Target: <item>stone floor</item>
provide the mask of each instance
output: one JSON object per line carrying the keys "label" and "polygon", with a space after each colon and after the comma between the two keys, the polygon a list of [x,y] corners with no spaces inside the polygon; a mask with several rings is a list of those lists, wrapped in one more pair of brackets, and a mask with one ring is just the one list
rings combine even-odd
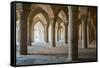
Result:
{"label": "stone floor", "polygon": [[67,61],[67,59],[65,55],[30,55],[24,56],[20,55],[19,57],[18,55],[16,61],[17,59],[17,65],[31,65],[40,64],[44,64],[57,63],[63,63]]}
{"label": "stone floor", "polygon": [[[86,49],[79,48],[78,50],[79,54],[78,52],[79,56],[78,54],[79,59],[76,61],[69,61],[68,58],[68,51],[67,44],[63,45],[64,44],[57,44],[57,47],[53,47],[49,46],[51,44],[45,44],[47,43],[42,44],[38,43],[34,43],[33,46],[28,46],[28,55],[20,55],[18,51],[19,51],[19,48],[17,49],[16,62],[17,65],[30,65],[45,64],[60,63],[76,62],[87,61],[96,61],[96,48],[94,47],[90,47]],[[94,42],[93,44],[89,45],[91,46],[95,46]]]}

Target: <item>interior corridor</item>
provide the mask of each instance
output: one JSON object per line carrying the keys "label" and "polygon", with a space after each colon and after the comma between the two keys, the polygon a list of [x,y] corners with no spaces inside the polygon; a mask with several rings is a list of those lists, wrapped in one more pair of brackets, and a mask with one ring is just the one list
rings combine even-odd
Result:
{"label": "interior corridor", "polygon": [[97,27],[97,8],[95,7],[85,6],[75,6],[61,5],[57,5],[49,4],[51,5],[45,4],[32,4],[16,3],[16,64],[19,65],[32,65],[43,64],[62,63],[87,61],[97,61],[97,39],[96,35]]}

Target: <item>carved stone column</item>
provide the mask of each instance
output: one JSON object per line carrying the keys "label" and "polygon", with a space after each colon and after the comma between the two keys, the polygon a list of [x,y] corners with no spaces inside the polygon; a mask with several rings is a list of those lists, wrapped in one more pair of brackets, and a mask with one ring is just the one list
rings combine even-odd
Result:
{"label": "carved stone column", "polygon": [[27,16],[26,18],[24,11],[23,13],[22,11],[21,16],[20,29],[20,54],[22,55],[26,55],[27,53]]}
{"label": "carved stone column", "polygon": [[20,22],[20,54],[23,55],[27,55],[27,26],[28,22],[27,24],[28,14],[30,10],[30,5],[28,4],[22,4],[22,11],[20,15],[20,19],[21,17]]}
{"label": "carved stone column", "polygon": [[68,59],[71,60],[77,60],[78,56],[78,22],[77,24],[78,16],[78,7],[76,6],[68,6],[69,10],[69,18],[68,31]]}

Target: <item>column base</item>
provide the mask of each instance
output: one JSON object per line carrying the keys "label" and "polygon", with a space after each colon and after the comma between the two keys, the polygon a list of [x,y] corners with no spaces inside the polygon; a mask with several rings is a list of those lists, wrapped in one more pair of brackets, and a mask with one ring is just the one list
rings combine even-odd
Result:
{"label": "column base", "polygon": [[27,53],[25,52],[21,52],[20,55],[27,55]]}
{"label": "column base", "polygon": [[77,61],[79,59],[77,58],[68,58],[68,61]]}

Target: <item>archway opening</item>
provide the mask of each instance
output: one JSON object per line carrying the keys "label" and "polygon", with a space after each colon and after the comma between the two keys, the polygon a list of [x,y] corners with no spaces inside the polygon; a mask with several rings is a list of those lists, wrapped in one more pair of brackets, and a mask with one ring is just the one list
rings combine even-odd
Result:
{"label": "archway opening", "polygon": [[65,13],[64,10],[61,10],[58,15],[58,17],[62,20],[59,25],[59,30],[58,28],[59,32],[58,31],[59,34],[59,42],[61,42],[65,44],[67,40],[67,18]]}
{"label": "archway opening", "polygon": [[[41,22],[40,21],[36,22],[36,23],[32,29],[33,30],[35,31],[32,31],[32,42],[34,40],[35,43],[43,43],[44,41],[44,28]],[[33,35],[33,33],[34,33],[34,34]]]}
{"label": "archway opening", "polygon": [[45,31],[48,24],[46,17],[41,13],[39,13],[33,17],[33,22],[31,28],[31,44],[33,45],[35,43],[45,43],[46,42],[45,39]]}

